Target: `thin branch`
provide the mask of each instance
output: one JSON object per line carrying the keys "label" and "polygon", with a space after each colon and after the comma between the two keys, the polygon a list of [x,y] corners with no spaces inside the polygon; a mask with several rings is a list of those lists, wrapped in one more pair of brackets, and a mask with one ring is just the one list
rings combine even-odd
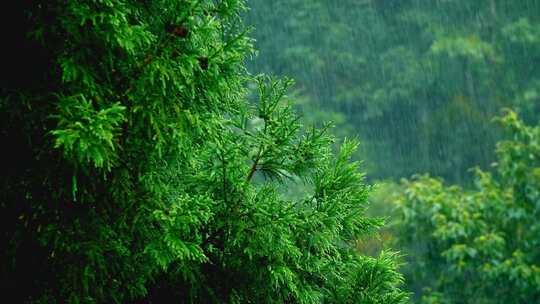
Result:
{"label": "thin branch", "polygon": [[226,171],[226,162],[224,153],[225,152],[220,149],[220,155],[222,163],[222,173],[223,191],[223,196],[225,204],[227,204],[228,199],[227,194],[227,190]]}
{"label": "thin branch", "polygon": [[249,172],[247,176],[247,181],[250,182],[253,176],[256,171],[263,153],[263,149],[262,146],[261,146],[258,151],[257,155],[252,166],[251,167]]}

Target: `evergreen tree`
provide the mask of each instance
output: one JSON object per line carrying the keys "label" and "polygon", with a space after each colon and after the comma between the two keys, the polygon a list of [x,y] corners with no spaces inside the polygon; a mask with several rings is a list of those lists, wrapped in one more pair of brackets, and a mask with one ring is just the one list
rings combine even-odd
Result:
{"label": "evergreen tree", "polygon": [[[332,139],[324,129],[303,129],[285,94],[291,82],[261,76],[253,78],[246,74],[243,63],[252,46],[238,14],[245,8],[242,0],[175,0],[151,1],[119,0],[79,0],[66,3],[58,1],[23,1],[12,11],[5,11],[18,21],[3,29],[15,30],[7,36],[7,68],[3,70],[0,103],[0,139],[7,152],[2,159],[0,187],[1,259],[1,284],[4,294],[14,294],[13,302],[50,303],[200,302],[219,303],[404,303],[407,297],[399,288],[402,278],[396,271],[395,254],[383,252],[379,257],[360,256],[353,246],[356,239],[379,228],[381,221],[363,216],[369,190],[357,165],[349,159],[357,144],[345,140],[336,156],[332,151]],[[291,199],[283,195],[283,183],[289,179],[305,183],[308,190],[301,198]],[[256,88],[255,105],[248,103],[251,83]]]}

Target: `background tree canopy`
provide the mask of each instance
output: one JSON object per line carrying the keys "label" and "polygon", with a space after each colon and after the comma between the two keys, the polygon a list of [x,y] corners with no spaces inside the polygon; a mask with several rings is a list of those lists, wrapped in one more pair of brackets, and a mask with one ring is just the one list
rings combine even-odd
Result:
{"label": "background tree canopy", "polygon": [[511,135],[510,139],[498,143],[496,153],[498,159],[494,174],[477,169],[475,176],[475,189],[468,191],[458,186],[444,186],[443,181],[425,176],[419,176],[411,181],[404,181],[404,190],[393,199],[398,208],[398,221],[394,227],[397,242],[409,255],[406,270],[412,289],[418,291],[425,290],[422,303],[535,303],[540,297],[540,253],[537,249],[540,243],[540,151],[540,125],[533,127],[525,125],[514,112],[510,112],[500,120]]}
{"label": "background tree canopy", "polygon": [[494,160],[493,145],[500,138],[501,130],[490,121],[502,107],[512,107],[528,122],[536,122],[540,105],[540,71],[537,63],[540,58],[540,34],[538,30],[540,5],[539,1],[459,0],[416,1],[408,0],[360,1],[354,0],[332,1],[280,0],[274,1],[250,0],[251,8],[247,17],[249,23],[256,25],[256,47],[261,53],[250,64],[250,70],[293,76],[297,80],[296,93],[306,101],[300,106],[306,119],[316,121],[323,117],[333,119],[338,125],[338,134],[356,134],[362,142],[360,156],[369,168],[368,176],[379,179],[407,177],[419,172],[427,172],[461,184],[470,182],[469,168],[478,165],[485,168]]}

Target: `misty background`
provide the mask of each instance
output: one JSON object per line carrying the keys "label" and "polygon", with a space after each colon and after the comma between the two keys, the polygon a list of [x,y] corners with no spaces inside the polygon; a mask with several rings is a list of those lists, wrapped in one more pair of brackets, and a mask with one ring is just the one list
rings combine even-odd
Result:
{"label": "misty background", "polygon": [[249,0],[250,9],[245,19],[256,28],[252,33],[258,53],[248,64],[252,74],[263,73],[292,77],[297,83],[291,95],[295,97],[305,121],[317,123],[330,119],[337,125],[336,132],[339,136],[356,137],[362,142],[358,158],[364,160],[369,179],[397,179],[419,173],[428,173],[462,185],[470,182],[470,168],[478,166],[487,170],[493,161],[495,143],[503,134],[493,120],[505,107],[518,112],[528,122],[537,122],[540,102],[540,27],[540,2],[533,0],[508,1],[492,0],[363,0],[275,0]]}

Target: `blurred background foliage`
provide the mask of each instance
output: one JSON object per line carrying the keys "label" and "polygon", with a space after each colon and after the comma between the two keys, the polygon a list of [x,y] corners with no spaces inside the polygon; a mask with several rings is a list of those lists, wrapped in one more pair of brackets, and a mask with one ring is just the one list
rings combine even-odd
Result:
{"label": "blurred background foliage", "polygon": [[418,172],[427,172],[457,183],[472,182],[466,170],[477,165],[486,169],[493,160],[493,147],[502,132],[491,120],[502,107],[511,107],[530,123],[536,118],[540,103],[540,68],[535,64],[540,58],[539,1],[461,0],[366,0],[318,1],[296,0],[251,0],[247,21],[258,28],[253,32],[260,55],[249,63],[252,71],[292,76],[297,81],[296,90],[306,121],[334,120],[340,135],[358,136],[363,144],[359,157],[365,160],[369,178],[380,179],[408,177]]}
{"label": "blurred background foliage", "polygon": [[442,303],[433,299],[441,295],[453,303],[536,303],[540,297],[540,253],[538,249],[540,242],[540,194],[540,126],[533,127],[525,125],[514,112],[510,112],[499,120],[511,134],[508,139],[497,143],[495,171],[491,173],[477,168],[474,175],[475,187],[469,190],[456,185],[446,185],[442,180],[424,175],[415,177],[410,181],[402,180],[402,190],[395,192],[392,202],[396,208],[395,221],[390,229],[394,235],[395,244],[408,253],[405,272],[409,278],[409,287],[418,293],[423,290],[428,291],[423,297],[424,303]]}

